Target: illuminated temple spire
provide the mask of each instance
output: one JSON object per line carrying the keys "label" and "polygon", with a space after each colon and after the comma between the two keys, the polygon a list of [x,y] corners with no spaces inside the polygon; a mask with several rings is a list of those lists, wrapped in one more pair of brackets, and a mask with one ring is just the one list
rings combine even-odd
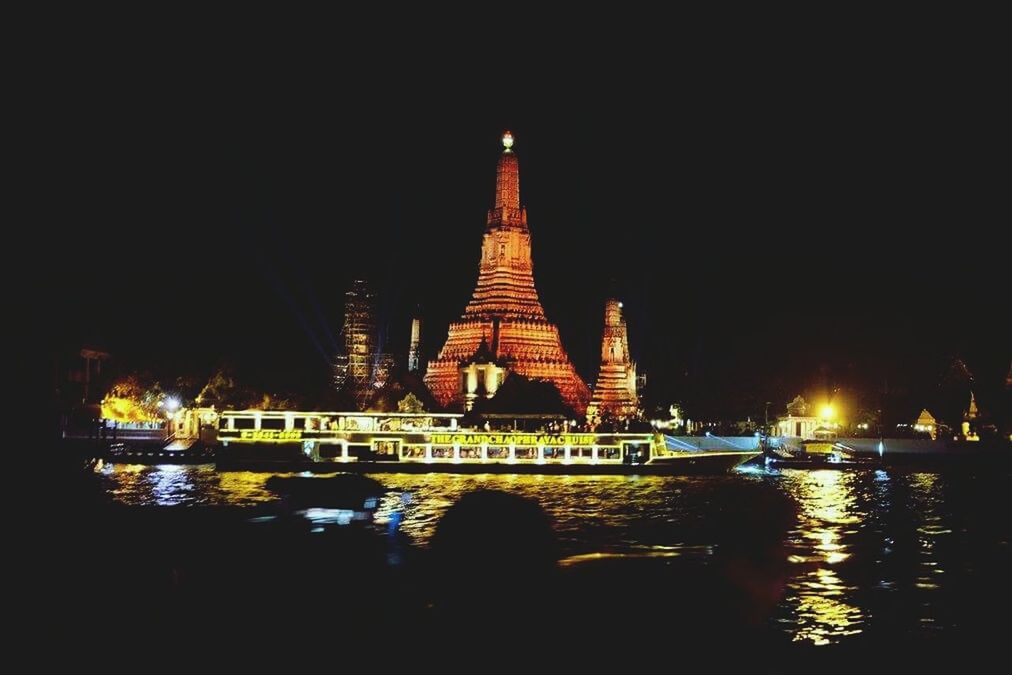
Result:
{"label": "illuminated temple spire", "polygon": [[590,392],[573,367],[561,343],[557,327],[547,321],[534,284],[530,233],[525,209],[520,206],[518,160],[512,149],[513,137],[507,130],[502,137],[503,151],[498,160],[494,206],[488,212],[480,259],[477,285],[460,321],[450,324],[448,338],[437,359],[429,363],[424,381],[442,406],[464,406],[458,368],[475,353],[484,338],[489,344],[494,358],[504,362],[509,370],[531,378],[551,381],[571,408],[581,414],[585,411]]}
{"label": "illuminated temple spire", "polygon": [[635,366],[630,357],[626,324],[622,314],[622,303],[616,299],[608,299],[605,308],[605,323],[602,337],[601,366],[591,402],[587,410],[587,416],[589,421],[596,417],[610,416],[621,419],[635,415],[637,411],[636,375]]}
{"label": "illuminated temple spire", "polygon": [[531,242],[525,209],[520,208],[519,193],[519,169],[517,157],[512,150],[513,138],[508,130],[503,136],[504,149],[498,161],[496,183],[495,206],[488,213],[480,263],[478,284],[472,299],[465,311],[466,315],[482,315],[497,314],[522,316],[544,320],[545,316],[534,284],[531,253]]}
{"label": "illuminated temple spire", "polygon": [[503,152],[498,162],[494,210],[508,209],[512,212],[520,211],[519,190],[519,172],[517,156],[512,152],[513,138],[510,132],[506,131],[503,136],[502,141],[504,148]]}

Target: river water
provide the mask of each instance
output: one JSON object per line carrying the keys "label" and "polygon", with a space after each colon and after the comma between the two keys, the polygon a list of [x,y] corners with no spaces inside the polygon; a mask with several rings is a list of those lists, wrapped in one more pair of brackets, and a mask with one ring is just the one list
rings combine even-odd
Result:
{"label": "river water", "polygon": [[[485,488],[507,491],[537,500],[550,517],[561,545],[564,567],[602,559],[668,558],[704,564],[731,536],[751,542],[745,529],[763,523],[769,503],[756,495],[775,494],[794,507],[782,533],[786,581],[767,620],[772,628],[792,642],[811,646],[841,644],[869,637],[933,639],[980,624],[982,596],[1007,597],[1010,556],[1010,502],[1004,495],[1009,476],[994,472],[924,473],[910,471],[740,470],[729,475],[696,477],[584,477],[432,474],[424,475],[386,474],[373,476],[391,491],[378,506],[374,528],[385,534],[393,517],[412,546],[425,550],[443,513],[465,493]],[[219,472],[208,466],[145,466],[107,465],[99,470],[103,491],[114,503],[142,507],[253,506],[277,500],[264,485],[271,473]]]}

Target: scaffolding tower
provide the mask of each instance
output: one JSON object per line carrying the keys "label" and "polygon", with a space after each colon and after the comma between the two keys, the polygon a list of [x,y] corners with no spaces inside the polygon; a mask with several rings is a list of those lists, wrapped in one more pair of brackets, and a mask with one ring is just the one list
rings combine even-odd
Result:
{"label": "scaffolding tower", "polygon": [[354,397],[357,407],[361,410],[365,408],[374,378],[374,368],[376,353],[375,298],[365,281],[355,280],[352,289],[346,292],[345,311],[342,333],[344,353],[338,355],[335,364],[335,384],[339,390],[344,388]]}

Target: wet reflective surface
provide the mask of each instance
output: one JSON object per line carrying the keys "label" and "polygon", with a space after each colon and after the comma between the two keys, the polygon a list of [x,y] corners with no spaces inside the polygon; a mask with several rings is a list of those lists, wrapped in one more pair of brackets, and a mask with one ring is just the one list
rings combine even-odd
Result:
{"label": "wet reflective surface", "polygon": [[[1004,494],[1009,476],[994,472],[924,473],[905,471],[786,470],[778,473],[747,471],[713,477],[577,477],[431,474],[423,475],[388,474],[373,476],[390,490],[380,501],[373,527],[385,537],[396,527],[411,547],[427,548],[440,518],[462,495],[486,487],[534,498],[550,516],[562,547],[563,569],[578,568],[594,561],[672,560],[702,570],[712,563],[715,550],[734,550],[739,539],[750,578],[776,578],[778,558],[783,558],[785,574],[782,589],[771,583],[757,589],[756,602],[760,606],[768,594],[776,604],[766,621],[789,641],[813,646],[854,643],[868,637],[927,638],[981,623],[981,604],[989,592],[997,602],[1006,597],[1012,568],[1009,503]],[[210,466],[107,466],[99,471],[104,492],[114,503],[133,506],[253,506],[273,503],[278,498],[265,487],[268,473],[217,472]],[[782,533],[783,548],[769,549],[767,540],[748,536],[764,519],[765,502],[753,501],[757,485],[783,496],[796,508],[792,523]]]}

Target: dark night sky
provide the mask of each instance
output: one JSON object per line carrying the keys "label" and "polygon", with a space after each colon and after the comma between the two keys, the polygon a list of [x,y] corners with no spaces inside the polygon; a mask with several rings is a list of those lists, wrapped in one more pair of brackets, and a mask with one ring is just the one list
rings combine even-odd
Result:
{"label": "dark night sky", "polygon": [[162,63],[157,69],[119,64],[115,73],[93,77],[72,65],[51,94],[36,160],[53,187],[45,212],[70,224],[70,233],[46,235],[54,272],[45,284],[56,335],[64,344],[100,343],[125,361],[166,371],[207,368],[229,358],[278,388],[320,387],[341,320],[342,296],[352,278],[367,276],[380,290],[392,350],[405,351],[412,304],[423,304],[428,348],[441,346],[448,322],[461,312],[473,288],[502,129],[512,129],[521,166],[521,194],[533,231],[535,276],[545,308],[584,379],[595,377],[604,299],[613,280],[625,302],[632,350],[657,397],[755,411],[758,400],[786,401],[798,392],[838,386],[876,392],[884,382],[914,390],[934,385],[947,358],[961,356],[981,382],[1003,382],[1009,359],[1007,249],[998,243],[1008,215],[994,210],[998,154],[985,126],[994,120],[987,87],[942,62],[792,58],[784,69],[753,58],[720,60],[699,56],[648,71],[551,73],[551,88],[520,71],[498,87],[490,77],[468,94],[409,74],[404,82],[353,70],[265,72]]}

